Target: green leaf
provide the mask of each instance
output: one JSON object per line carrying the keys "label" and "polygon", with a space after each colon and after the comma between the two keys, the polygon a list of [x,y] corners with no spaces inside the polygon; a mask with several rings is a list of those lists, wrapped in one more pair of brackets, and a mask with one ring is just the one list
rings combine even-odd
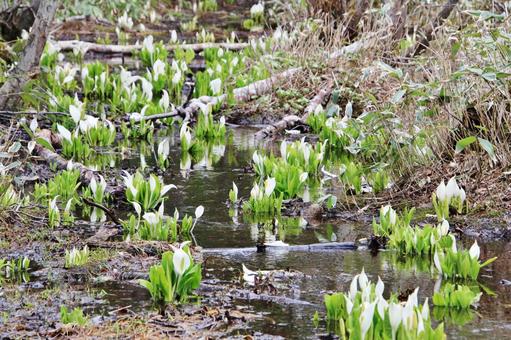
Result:
{"label": "green leaf", "polygon": [[470,136],[460,140],[456,143],[455,153],[459,153],[465,149],[468,146],[473,143],[477,140],[475,136]]}
{"label": "green leaf", "polygon": [[49,142],[45,139],[41,137],[39,137],[35,139],[36,142],[45,148],[53,152],[55,152],[55,151],[50,142]]}
{"label": "green leaf", "polygon": [[481,264],[481,267],[487,266],[488,265],[495,261],[497,258],[498,257],[494,257],[489,259],[488,260]]}
{"label": "green leaf", "polygon": [[459,42],[454,43],[451,48],[451,57],[453,57],[454,58],[457,54],[461,46],[461,42],[457,41]]}
{"label": "green leaf", "polygon": [[496,162],[497,161],[492,143],[485,139],[481,138],[477,138],[481,147],[486,151],[492,160],[492,161]]}

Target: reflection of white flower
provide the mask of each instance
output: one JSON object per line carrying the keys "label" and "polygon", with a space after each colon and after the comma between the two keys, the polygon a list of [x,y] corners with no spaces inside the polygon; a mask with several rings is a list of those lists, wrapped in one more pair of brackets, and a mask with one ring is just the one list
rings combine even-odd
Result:
{"label": "reflection of white flower", "polygon": [[162,157],[163,159],[167,159],[169,155],[170,151],[170,142],[169,138],[164,138],[158,145],[158,149],[157,151],[158,155]]}

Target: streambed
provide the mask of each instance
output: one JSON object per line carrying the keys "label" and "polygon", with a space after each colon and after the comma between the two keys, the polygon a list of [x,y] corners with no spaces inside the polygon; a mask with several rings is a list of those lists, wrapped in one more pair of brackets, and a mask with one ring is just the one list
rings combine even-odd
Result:
{"label": "streambed", "polygon": [[[395,293],[407,295],[416,287],[420,287],[419,296],[421,301],[433,295],[434,287],[441,283],[432,277],[433,265],[429,261],[415,258],[399,259],[393,251],[372,252],[362,246],[356,250],[317,248],[307,251],[293,247],[259,249],[255,246],[274,241],[283,241],[292,246],[358,242],[371,234],[371,216],[352,215],[345,219],[340,218],[306,219],[300,216],[284,217],[277,223],[259,223],[244,218],[241,209],[235,211],[229,208],[227,197],[233,181],[237,184],[241,197],[248,197],[254,178],[249,166],[253,151],[258,147],[276,150],[278,145],[268,142],[258,146],[253,137],[256,129],[235,127],[230,129],[225,144],[218,143],[208,148],[203,158],[182,162],[178,136],[175,130],[161,130],[155,140],[171,136],[170,166],[165,171],[157,170],[151,145],[142,143],[135,147],[125,146],[122,152],[105,155],[111,161],[101,161],[106,172],[109,167],[133,170],[140,166],[140,153],[144,154],[147,166],[164,177],[164,182],[175,184],[178,188],[171,191],[165,204],[167,214],[177,208],[182,216],[186,213],[193,215],[196,206],[203,205],[206,211],[195,229],[193,238],[203,264],[203,283],[197,294],[201,297],[200,305],[194,304],[178,307],[192,314],[201,310],[201,306],[222,308],[232,315],[242,314],[235,327],[220,327],[220,335],[237,336],[242,334],[274,336],[289,338],[316,338],[335,333],[335,327],[324,322],[313,323],[315,311],[324,316],[323,294],[348,290],[352,277],[364,268],[371,280],[376,281],[379,275],[385,284],[385,296]],[[8,300],[0,301],[0,310],[26,320],[27,314],[44,316],[45,320],[35,319],[23,326],[33,330],[52,329],[59,318],[54,312],[56,305],[75,301],[97,324],[109,319],[120,310],[140,315],[157,312],[148,292],[137,283],[137,279],[146,277],[149,267],[157,258],[122,253],[106,264],[88,271],[72,270],[67,273],[55,259],[46,260],[36,244],[30,251],[31,258],[35,259],[29,282],[20,284],[18,290],[28,296],[14,305]],[[511,337],[511,269],[506,263],[510,257],[511,243],[490,240],[480,244],[482,259],[498,256],[498,260],[481,272],[479,289],[484,293],[477,309],[463,312],[432,308],[432,316],[437,322],[444,321],[449,338],[470,339],[493,337],[502,338]],[[275,271],[264,285],[253,288],[242,281],[242,263],[252,270],[268,270]],[[59,293],[55,304],[26,307],[31,293],[40,294],[45,289]],[[74,232],[81,240],[94,235],[100,227],[78,222],[78,231],[55,234],[58,238]],[[130,207],[121,203],[114,213],[124,218]],[[326,183],[319,191],[319,195],[332,189]],[[474,240],[462,236],[465,245],[470,245]],[[1,334],[8,337],[13,329],[4,329]],[[120,242],[119,237],[110,241],[112,245]]]}
{"label": "streambed", "polygon": [[[409,294],[418,285],[420,301],[432,296],[435,284],[440,284],[430,274],[433,270],[431,263],[414,258],[400,259],[392,251],[381,251],[375,254],[366,249],[348,250],[289,251],[284,248],[257,252],[254,245],[267,241],[281,240],[292,245],[304,245],[331,242],[353,242],[370,235],[371,227],[366,218],[358,222],[351,220],[326,220],[309,224],[302,220],[293,225],[267,229],[256,223],[245,222],[239,211],[237,216],[229,211],[226,201],[233,181],[239,186],[241,196],[248,196],[254,176],[246,171],[256,144],[253,139],[253,130],[245,128],[233,128],[225,148],[218,146],[212,158],[193,164],[190,171],[183,171],[177,161],[164,173],[165,182],[177,185],[178,189],[173,191],[166,202],[166,212],[177,208],[181,214],[187,213],[191,214],[199,203],[205,207],[204,217],[194,231],[195,241],[203,250],[203,268],[205,291],[203,301],[206,305],[214,286],[223,294],[244,286],[240,279],[242,263],[254,270],[282,270],[288,272],[276,277],[272,285],[275,291],[262,293],[289,298],[281,301],[275,298],[273,302],[232,294],[231,302],[246,312],[253,313],[258,316],[232,334],[262,334],[294,338],[316,338],[329,333],[330,329],[322,322],[318,325],[314,325],[312,318],[316,310],[323,314],[323,294],[348,290],[352,277],[363,268],[374,282],[379,275],[385,284],[385,295],[392,292]],[[491,337],[506,338],[511,336],[511,286],[508,281],[511,277],[511,268],[506,264],[511,250],[509,242],[489,241],[481,244],[481,258],[500,257],[497,261],[480,274],[480,289],[484,292],[477,310],[457,313],[452,311],[446,316],[443,310],[436,308],[432,310],[433,317],[439,321],[446,319],[446,332],[450,338],[471,339]],[[95,287],[106,292],[107,305],[102,307],[103,311],[113,310],[129,305],[136,310],[151,309],[150,295],[134,283],[111,282]],[[170,159],[180,159],[180,150],[178,145],[173,145]],[[131,161],[125,160],[126,164],[138,164],[139,157],[135,155]],[[251,251],[232,251],[234,249],[253,247]],[[466,246],[474,240],[466,239]],[[246,286],[248,291],[254,289]]]}

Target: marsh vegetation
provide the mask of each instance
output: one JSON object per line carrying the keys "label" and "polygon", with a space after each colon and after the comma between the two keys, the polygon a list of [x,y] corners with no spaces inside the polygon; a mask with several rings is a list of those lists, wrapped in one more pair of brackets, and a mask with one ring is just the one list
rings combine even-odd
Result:
{"label": "marsh vegetation", "polygon": [[232,0],[162,1],[5,1],[2,10],[0,75],[0,338],[50,337],[184,337],[253,337],[383,339],[510,338],[511,231],[511,131],[510,94],[511,60],[510,3],[506,1],[334,1],[324,0],[260,1]]}

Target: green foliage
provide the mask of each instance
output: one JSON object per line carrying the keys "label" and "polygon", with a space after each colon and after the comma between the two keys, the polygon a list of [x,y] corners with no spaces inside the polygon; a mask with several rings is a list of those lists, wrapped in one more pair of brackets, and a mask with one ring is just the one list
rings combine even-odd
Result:
{"label": "green foliage", "polygon": [[264,188],[260,188],[258,184],[255,182],[250,195],[250,199],[243,204],[243,210],[249,212],[256,214],[268,214],[270,215],[279,214],[282,208],[283,194],[277,195],[274,190],[276,183],[275,178],[269,178],[264,181]]}
{"label": "green foliage", "polygon": [[72,324],[82,326],[86,325],[88,323],[88,319],[84,314],[82,309],[78,307],[74,308],[71,312],[64,306],[60,306],[60,321],[64,324]]}
{"label": "green foliage", "polygon": [[177,187],[174,185],[165,185],[160,178],[153,174],[152,173],[147,181],[138,171],[133,176],[126,171],[123,171],[126,176],[122,176],[127,190],[125,191],[126,197],[129,202],[138,204],[141,209],[145,212],[155,209],[158,204],[162,202],[164,196],[169,190]]}
{"label": "green foliage", "polygon": [[363,271],[355,276],[350,286],[349,294],[342,293],[326,294],[324,300],[327,313],[326,318],[330,326],[337,325],[337,333],[341,338],[360,339],[446,339],[442,323],[435,330],[432,326],[427,301],[423,305],[419,305],[417,296],[418,288],[409,296],[404,306],[397,301],[396,295],[392,295],[388,300],[383,297],[384,285],[380,279],[377,284],[371,283]]}
{"label": "green foliage", "polygon": [[142,62],[145,67],[152,67],[155,63],[158,60],[166,62],[168,57],[168,52],[164,45],[162,41],[155,43],[154,42],[153,36],[149,35],[144,39],[143,43],[142,48],[139,54],[139,58]]}
{"label": "green foliage", "polygon": [[280,149],[281,157],[261,155],[256,151],[253,155],[252,159],[254,171],[261,179],[266,176],[274,178],[276,182],[275,190],[277,194],[282,194],[284,199],[294,198],[304,191],[308,179],[317,180],[319,177],[324,155],[324,145],[319,143],[313,146],[303,140],[289,144],[285,141],[281,143]]}
{"label": "green foliage", "polygon": [[475,242],[470,250],[458,250],[454,247],[444,250],[437,250],[434,255],[434,263],[437,270],[443,277],[453,279],[457,278],[465,280],[477,280],[481,268],[490,264],[498,258],[494,257],[482,263],[479,260],[479,248]]}
{"label": "green foliage", "polygon": [[225,117],[221,117],[218,123],[214,122],[212,112],[212,106],[208,104],[208,105],[201,107],[201,111],[198,116],[197,124],[194,130],[196,138],[205,140],[218,139],[224,137],[226,132],[225,123]]}
{"label": "green foliage", "polygon": [[235,204],[238,200],[238,189],[235,183],[233,181],[232,186],[232,188],[229,192],[229,199],[232,204]]}
{"label": "green foliage", "polygon": [[58,227],[59,226],[61,222],[61,218],[60,211],[57,205],[57,200],[58,196],[53,197],[55,198],[49,200],[48,203],[48,225],[52,228]]}
{"label": "green foliage", "polygon": [[215,11],[218,9],[218,5],[216,0],[199,0],[199,10],[205,12],[211,11]]}
{"label": "green foliage", "polygon": [[457,183],[455,178],[453,176],[448,182],[446,186],[443,180],[437,188],[435,193],[432,194],[432,203],[439,221],[446,219],[449,217],[451,207],[456,209],[458,213],[463,213],[463,205],[466,199],[466,195],[464,189],[460,188]]}
{"label": "green foliage", "polygon": [[72,198],[78,199],[77,190],[80,185],[79,179],[80,175],[79,170],[75,169],[61,171],[46,183],[40,184],[36,183],[34,187],[34,196],[35,200],[42,203],[47,202],[51,199],[59,196],[62,200],[67,201]]}
{"label": "green foliage", "polygon": [[178,248],[174,248],[174,252],[163,252],[161,264],[155,265],[150,268],[149,275],[149,280],[139,280],[140,284],[146,288],[150,293],[154,301],[160,303],[182,303],[187,302],[193,291],[199,287],[201,280],[201,264],[195,264],[190,252],[187,241]]}
{"label": "green foliage", "polygon": [[444,321],[448,324],[454,324],[452,325],[462,326],[466,324],[471,322],[474,318],[475,314],[472,309],[466,308],[462,309],[458,308],[454,308],[444,307],[435,306],[432,311],[432,315],[434,319],[440,321]]}
{"label": "green foliage", "polygon": [[89,261],[90,254],[89,251],[87,244],[82,250],[73,247],[72,251],[66,250],[65,255],[65,267],[68,268],[76,267],[86,265]]}
{"label": "green foliage", "polygon": [[14,259],[8,260],[0,258],[0,285],[2,281],[2,278],[9,279],[20,279],[20,281],[27,282],[29,281],[28,271],[30,267],[30,260],[26,257],[19,257],[18,259]]}
{"label": "green foliage", "polygon": [[0,177],[0,208],[5,209],[7,209],[19,203],[20,203],[20,198],[19,194],[15,191],[13,186],[9,183],[5,181],[4,183]]}
{"label": "green foliage", "polygon": [[470,136],[459,140],[456,144],[455,151],[456,153],[460,153],[470,145],[476,142],[478,142],[480,147],[486,152],[493,162],[494,162],[498,161],[495,155],[494,147],[492,143],[486,139],[474,136]]}
{"label": "green foliage", "polygon": [[477,288],[477,293],[469,286],[447,283],[439,291],[434,293],[432,300],[435,306],[456,308],[457,309],[465,309],[470,307],[478,302],[482,293],[481,294]]}

